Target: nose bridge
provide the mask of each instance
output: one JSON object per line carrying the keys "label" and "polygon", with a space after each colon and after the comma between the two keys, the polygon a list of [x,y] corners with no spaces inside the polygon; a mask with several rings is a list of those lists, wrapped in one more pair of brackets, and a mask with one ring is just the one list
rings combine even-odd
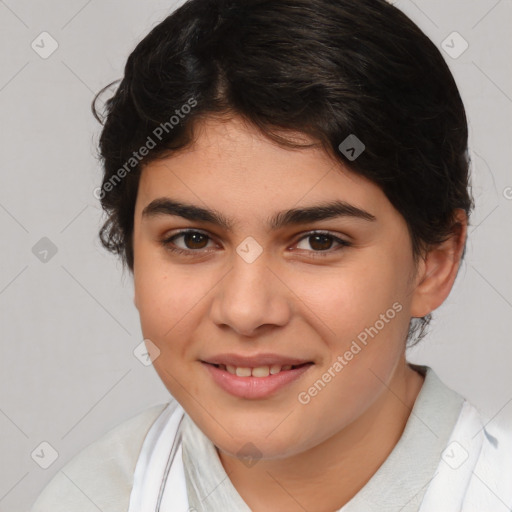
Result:
{"label": "nose bridge", "polygon": [[261,257],[252,262],[248,262],[237,255],[233,260],[233,267],[226,285],[226,291],[235,298],[239,298],[240,305],[248,299],[260,300],[264,299],[268,294],[270,297],[270,290],[273,286],[270,278],[272,274],[268,268],[268,263],[267,258]]}
{"label": "nose bridge", "polygon": [[260,326],[266,324],[284,325],[289,318],[289,307],[284,287],[273,274],[269,267],[271,263],[269,258],[261,250],[257,255],[255,246],[249,241],[240,244],[232,259],[232,268],[221,282],[214,299],[212,314],[215,323],[228,325],[237,332],[249,335]]}

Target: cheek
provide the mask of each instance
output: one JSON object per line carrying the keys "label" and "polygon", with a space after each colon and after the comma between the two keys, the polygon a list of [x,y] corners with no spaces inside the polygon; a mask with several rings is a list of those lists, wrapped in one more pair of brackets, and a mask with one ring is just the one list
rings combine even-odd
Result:
{"label": "cheek", "polygon": [[305,273],[295,280],[294,290],[302,303],[310,309],[309,318],[313,312],[321,332],[330,339],[350,341],[367,328],[372,326],[384,315],[386,330],[393,332],[399,326],[393,325],[408,321],[398,314],[398,309],[405,310],[403,305],[404,289],[401,277],[392,263],[386,264],[381,259],[379,265],[368,263],[336,268],[324,273],[309,274]]}
{"label": "cheek", "polygon": [[320,418],[322,426],[321,433],[317,421],[304,420],[301,427],[304,435],[314,445],[319,435],[325,439],[357,418],[387,389],[383,383],[389,382],[402,354],[404,346],[404,333],[408,324],[406,309],[402,303],[403,297],[402,283],[397,278],[397,270],[390,264],[386,266],[381,263],[376,271],[376,266],[347,267],[323,276],[301,276],[299,292],[304,307],[300,315],[309,319],[318,337],[322,339],[327,356],[317,374],[301,385],[301,405],[308,418]]}
{"label": "cheek", "polygon": [[196,394],[200,391],[197,384],[187,370],[188,352],[190,337],[198,325],[198,315],[207,314],[201,309],[204,304],[201,300],[211,286],[199,287],[205,280],[195,279],[177,271],[172,272],[170,265],[158,265],[154,263],[140,266],[142,270],[136,274],[134,282],[143,337],[156,345],[160,351],[158,357],[153,360],[153,367],[168,390],[181,403],[187,403],[188,393]]}
{"label": "cheek", "polygon": [[168,350],[176,346],[176,340],[184,340],[191,328],[190,324],[194,316],[201,307],[202,302],[211,286],[207,277],[201,278],[197,277],[197,270],[173,266],[162,257],[156,256],[148,250],[146,256],[142,250],[135,266],[134,279],[135,293],[143,334],[156,344]]}

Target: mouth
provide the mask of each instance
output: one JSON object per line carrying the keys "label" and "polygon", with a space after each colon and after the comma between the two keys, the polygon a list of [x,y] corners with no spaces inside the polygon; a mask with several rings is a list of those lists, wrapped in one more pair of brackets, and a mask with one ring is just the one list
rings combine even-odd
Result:
{"label": "mouth", "polygon": [[240,367],[226,364],[201,361],[202,366],[204,367],[212,380],[219,388],[233,396],[245,399],[262,399],[271,397],[302,377],[310,368],[314,366],[314,362],[308,362],[292,365],[280,365],[276,364],[253,367]]}

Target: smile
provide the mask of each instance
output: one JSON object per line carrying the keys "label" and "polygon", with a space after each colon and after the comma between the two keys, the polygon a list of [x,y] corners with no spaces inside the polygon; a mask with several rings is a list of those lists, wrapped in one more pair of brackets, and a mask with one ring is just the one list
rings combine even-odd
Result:
{"label": "smile", "polygon": [[299,378],[313,366],[312,362],[303,363],[298,365],[266,365],[254,367],[239,367],[231,365],[206,363],[202,361],[201,363],[205,368],[215,383],[222,389],[230,394],[241,398],[252,399],[259,399],[271,396],[284,387]]}

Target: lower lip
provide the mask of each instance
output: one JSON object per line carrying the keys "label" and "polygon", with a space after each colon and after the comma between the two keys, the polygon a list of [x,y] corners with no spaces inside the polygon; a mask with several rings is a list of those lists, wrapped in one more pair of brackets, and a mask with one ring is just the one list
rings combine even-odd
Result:
{"label": "lower lip", "polygon": [[265,377],[241,377],[237,376],[208,363],[200,362],[209,372],[215,382],[225,391],[237,397],[249,399],[258,399],[270,396],[288,384],[296,380],[308,370],[313,364],[309,364],[293,369],[282,371],[276,374],[270,374]]}

